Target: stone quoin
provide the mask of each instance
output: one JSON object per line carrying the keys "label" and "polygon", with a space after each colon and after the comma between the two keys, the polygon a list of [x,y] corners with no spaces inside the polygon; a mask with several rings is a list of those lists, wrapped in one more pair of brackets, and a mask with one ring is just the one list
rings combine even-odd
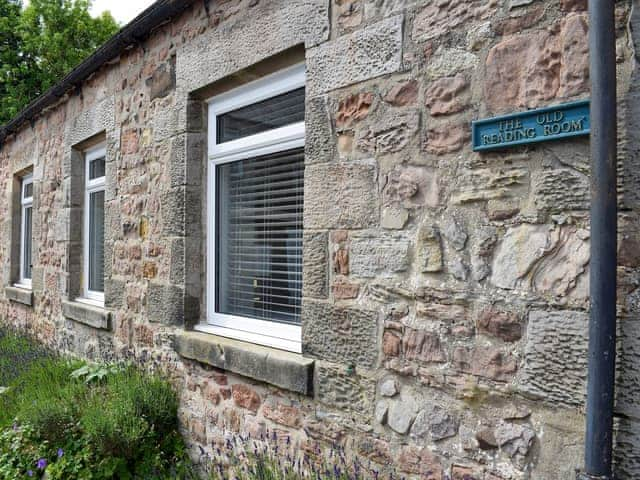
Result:
{"label": "stone quoin", "polygon": [[[54,349],[94,360],[127,360],[165,372],[180,393],[180,425],[195,461],[232,435],[272,431],[307,450],[337,444],[395,479],[566,480],[582,467],[590,257],[588,116],[558,107],[589,105],[587,1],[560,0],[188,0],[169,18],[128,35],[115,55],[96,66],[74,86],[4,135],[0,149],[0,324],[26,332]],[[640,16],[637,1],[616,1],[618,99],[619,245],[619,349],[614,467],[620,480],[640,479],[640,154],[640,71],[637,64]],[[528,141],[568,134],[552,141]]]}

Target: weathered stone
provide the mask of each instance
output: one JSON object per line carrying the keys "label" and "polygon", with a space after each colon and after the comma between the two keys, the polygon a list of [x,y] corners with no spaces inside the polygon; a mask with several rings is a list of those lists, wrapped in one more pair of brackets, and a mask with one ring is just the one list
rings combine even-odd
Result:
{"label": "weathered stone", "polygon": [[358,308],[344,308],[310,300],[303,300],[302,316],[303,332],[303,353],[308,356],[316,357],[329,361],[366,366],[368,368],[375,364],[377,357],[377,352],[370,346],[376,344],[377,334],[377,316],[376,312]]}
{"label": "weathered stone", "polygon": [[456,250],[460,251],[464,249],[468,238],[468,235],[455,217],[450,217],[444,224],[442,231],[443,235],[448,241]]}
{"label": "weathered stone", "polygon": [[411,80],[404,82],[400,82],[396,84],[388,91],[384,97],[384,101],[394,106],[400,107],[415,104],[419,91],[419,86],[417,80]]}
{"label": "weathered stone", "polygon": [[334,160],[336,153],[336,144],[331,140],[334,136],[333,129],[327,105],[327,100],[326,96],[318,96],[316,97],[307,99],[305,111],[305,165],[317,163],[325,163]]}
{"label": "weathered stone", "polygon": [[407,209],[397,205],[385,206],[382,211],[381,224],[382,227],[389,230],[400,230],[404,228],[408,221],[409,217],[409,212]]}
{"label": "weathered stone", "polygon": [[425,94],[426,100],[426,105],[432,116],[445,115],[457,113],[465,109],[469,106],[470,96],[469,94],[468,83],[464,75],[459,74],[454,77],[446,78],[442,78],[432,83],[427,89]]}
{"label": "weathered stone", "polygon": [[588,210],[590,205],[589,181],[587,176],[570,169],[555,169],[538,172],[532,176],[532,187],[536,205],[539,209],[551,212],[565,212],[568,210]]}
{"label": "weathered stone", "polygon": [[424,142],[424,148],[427,153],[431,153],[437,155],[441,155],[455,152],[461,149],[470,138],[470,133],[468,125],[452,124],[428,127],[425,141]]}
{"label": "weathered stone", "polygon": [[402,60],[402,16],[394,16],[386,19],[350,34],[308,50],[306,55],[307,73],[307,87],[311,93],[321,93],[379,76],[395,72],[400,69]]}
{"label": "weathered stone", "polygon": [[334,366],[322,363],[318,365],[317,374],[317,397],[319,401],[332,407],[362,415],[365,421],[369,421],[374,413],[375,385],[375,380],[366,377],[358,374],[349,372],[344,366]]}
{"label": "weathered stone", "polygon": [[640,267],[640,234],[634,234],[630,235],[622,234],[619,239],[618,244],[618,263],[619,265],[631,268],[636,268]]}
{"label": "weathered stone", "polygon": [[505,36],[519,33],[537,24],[544,16],[546,12],[546,5],[539,5],[527,10],[524,14],[515,16],[507,17],[496,22],[493,27],[494,30],[497,34]]}
{"label": "weathered stone", "polygon": [[384,425],[387,423],[388,415],[388,404],[384,401],[379,401],[376,405],[374,415],[375,421],[379,424]]}
{"label": "weathered stone", "polygon": [[106,330],[111,330],[111,314],[106,310],[80,302],[66,301],[63,300],[62,305],[62,312],[65,317],[76,321],[97,329]]}
{"label": "weathered stone", "polygon": [[486,62],[485,100],[491,111],[498,112],[520,107],[535,107],[546,101],[555,97],[559,88],[560,52],[557,38],[548,32],[542,31],[508,37],[490,50]]}
{"label": "weathered stone", "polygon": [[458,423],[457,419],[443,408],[437,405],[433,405],[428,408],[420,411],[417,416],[411,429],[411,436],[420,439],[426,439],[428,434],[433,441],[437,441],[452,437],[456,435],[458,431]]}
{"label": "weathered stone", "polygon": [[348,248],[344,247],[338,247],[333,254],[332,258],[333,266],[333,271],[338,274],[343,275],[349,275],[349,252]]}
{"label": "weathered stone", "polygon": [[405,358],[409,360],[415,360],[421,362],[429,363],[434,362],[438,363],[446,361],[446,356],[441,344],[440,338],[437,333],[407,328],[402,340],[402,346]]}
{"label": "weathered stone", "polygon": [[587,335],[588,315],[582,312],[563,311],[565,312],[535,310],[530,312],[527,330],[522,373],[519,383],[519,388],[526,392],[541,396],[560,405],[582,405],[584,400],[587,356]]}
{"label": "weathered stone", "polygon": [[386,154],[398,152],[404,149],[414,138],[418,132],[420,117],[419,112],[415,111],[409,111],[407,112],[391,112],[383,117],[377,122],[366,129],[359,131],[356,137],[356,145],[359,150],[366,153],[375,154]]}
{"label": "weathered stone", "polygon": [[363,93],[353,94],[341,100],[338,106],[338,110],[335,117],[336,121],[336,126],[339,128],[347,128],[367,117],[371,109],[374,98],[373,92],[364,92]]}
{"label": "weathered stone", "polygon": [[418,232],[417,253],[417,261],[419,268],[422,273],[428,273],[441,272],[443,265],[443,256],[440,236],[437,230],[430,226],[422,226]]}
{"label": "weathered stone", "polygon": [[482,169],[469,170],[463,173],[460,177],[457,190],[452,197],[452,201],[457,204],[462,204],[472,202],[514,197],[525,191],[525,187],[528,187],[528,171],[521,168],[505,168],[500,170]]}
{"label": "weathered stone", "polygon": [[472,53],[462,49],[440,47],[433,55],[426,68],[427,78],[431,79],[435,79],[443,77],[450,77],[455,75],[462,71],[474,69],[478,67],[478,57]]}
{"label": "weathered stone", "polygon": [[455,368],[463,372],[498,381],[510,381],[517,370],[517,360],[510,354],[506,354],[497,348],[486,346],[476,346],[470,349],[463,347],[456,347],[453,353],[453,361]]}
{"label": "weathered stone", "polygon": [[395,396],[398,392],[397,384],[394,378],[389,378],[385,380],[380,384],[380,395],[387,397],[391,397]]}
{"label": "weathered stone", "polygon": [[366,278],[370,278],[379,275],[389,275],[407,270],[409,266],[409,254],[410,244],[405,238],[392,236],[384,237],[376,236],[378,237],[352,237],[350,249],[350,266],[349,270],[352,275]]}
{"label": "weathered stone", "polygon": [[386,182],[383,188],[382,193],[383,201],[384,205],[400,204],[406,208],[412,208],[420,206],[436,207],[439,203],[439,194],[438,175],[433,169],[424,167],[410,166],[398,166],[387,174]]}
{"label": "weathered stone", "polygon": [[562,19],[560,37],[560,48],[562,53],[560,71],[560,87],[557,94],[561,97],[570,97],[588,91],[589,87],[589,55],[587,15],[583,13],[571,13]]}
{"label": "weathered stone", "polygon": [[472,0],[454,0],[446,2],[436,2],[428,4],[429,5],[418,13],[414,21],[412,35],[413,41],[423,41],[433,39],[455,30],[459,26],[472,19],[481,19],[486,18],[494,12],[498,2],[495,0],[484,1]]}
{"label": "weathered stone", "polygon": [[522,456],[526,456],[533,444],[535,437],[535,432],[529,426],[525,425],[509,423],[502,423],[495,428],[494,433],[496,440],[502,451],[513,457],[517,455]]}
{"label": "weathered stone", "polygon": [[416,399],[409,395],[402,396],[391,403],[389,407],[387,422],[388,425],[391,429],[400,434],[407,434],[415,418],[419,408]]}
{"label": "weathered stone", "polygon": [[341,279],[333,283],[332,287],[332,291],[334,299],[339,300],[357,299],[360,289],[360,284],[350,282],[344,279]]}
{"label": "weathered stone", "polygon": [[175,89],[176,84],[175,61],[175,56],[172,57],[170,62],[161,64],[146,81],[146,85],[150,90],[150,100],[152,100],[165,97]]}
{"label": "weathered stone", "polygon": [[578,11],[583,11],[587,10],[588,4],[588,0],[560,0],[560,7],[561,11],[565,12]]}
{"label": "weathered stone", "polygon": [[472,468],[459,465],[453,465],[451,472],[451,480],[480,480],[484,477],[481,471],[477,471]]}
{"label": "weathered stone", "polygon": [[[312,393],[314,362],[299,355],[253,344],[201,333],[183,331],[176,339],[174,347],[177,353],[183,357],[214,367],[226,370],[291,391],[307,395]],[[220,389],[223,398],[227,394],[224,389]]]}
{"label": "weathered stone", "polygon": [[388,331],[383,334],[383,342],[382,346],[385,357],[396,357],[400,355],[402,342],[401,338],[397,335]]}
{"label": "weathered stone", "polygon": [[416,316],[430,320],[448,323],[455,323],[464,322],[468,316],[468,312],[466,307],[462,305],[437,303],[434,301],[424,302],[420,301],[416,303]]}
{"label": "weathered stone", "polygon": [[316,298],[326,298],[328,295],[328,232],[314,232],[304,231],[304,245],[303,254],[304,258],[303,265],[303,295]]}
{"label": "weathered stone", "polygon": [[248,386],[243,384],[235,384],[231,386],[232,392],[232,396],[235,404],[243,408],[256,412],[260,406],[261,402],[260,397],[256,391]]}
{"label": "weathered stone", "polygon": [[511,312],[497,310],[491,307],[486,307],[480,314],[477,323],[479,331],[501,339],[507,342],[513,342],[519,340],[522,336],[522,324],[517,315]]}
{"label": "weathered stone", "polygon": [[292,405],[287,405],[278,401],[270,400],[263,405],[263,413],[264,417],[277,423],[292,428],[299,428],[302,423],[302,415],[300,409]]}
{"label": "weathered stone", "polygon": [[[189,40],[181,43],[176,56],[176,71],[177,83],[184,92],[191,92],[213,84],[274,55],[274,52],[282,52],[299,45],[304,44],[310,48],[328,39],[330,28],[329,2],[322,0],[301,0],[294,4],[281,0],[265,2],[259,2],[258,5],[231,19],[231,24],[225,24],[223,28],[208,28],[201,34],[191,33]],[[314,62],[308,60],[308,77],[316,77],[313,68]],[[342,51],[335,48],[327,49],[338,54]],[[350,71],[340,78],[348,77],[352,72]],[[322,80],[323,74],[318,72]],[[212,49],[212,44],[218,47]],[[208,64],[208,68],[201,67]],[[342,70],[342,66],[335,69]]]}
{"label": "weathered stone", "polygon": [[358,443],[358,452],[363,456],[379,464],[388,464],[393,463],[389,442],[382,440],[367,437]]}
{"label": "weathered stone", "polygon": [[31,306],[33,305],[33,290],[29,289],[7,286],[4,290],[6,298],[11,301],[19,303],[24,305]]}
{"label": "weathered stone", "polygon": [[476,433],[476,439],[478,443],[479,448],[483,450],[489,450],[496,449],[499,445],[494,433],[493,429],[489,428],[484,428]]}
{"label": "weathered stone", "polygon": [[[532,225],[526,224],[509,230],[496,250],[493,263],[491,281],[498,287],[508,289],[522,289],[557,295],[566,295],[576,289],[579,278],[585,274],[589,258],[588,233],[571,226],[560,228],[547,225]],[[547,262],[546,258],[553,258],[555,262]],[[576,293],[583,295],[582,291]]]}
{"label": "weathered stone", "polygon": [[367,228],[378,224],[379,216],[377,204],[376,169],[374,165],[367,163],[345,165],[312,165],[305,168],[305,197],[314,198],[314,202],[305,202],[304,225],[305,229]]}
{"label": "weathered stone", "polygon": [[337,19],[339,25],[344,28],[354,28],[361,24],[363,18],[364,8],[361,2],[357,0],[339,0],[336,5],[338,18]]}
{"label": "weathered stone", "polygon": [[421,475],[420,479],[427,480],[443,480],[442,467],[439,461],[429,450],[424,447],[408,446],[402,446],[398,459],[398,466],[401,471],[408,473],[417,474]]}

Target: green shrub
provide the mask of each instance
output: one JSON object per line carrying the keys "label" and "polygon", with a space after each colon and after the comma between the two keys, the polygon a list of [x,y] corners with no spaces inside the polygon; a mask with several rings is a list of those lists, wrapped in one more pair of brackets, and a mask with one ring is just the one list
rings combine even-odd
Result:
{"label": "green shrub", "polygon": [[0,328],[0,387],[6,387],[16,378],[29,369],[32,364],[36,363],[42,359],[52,356],[49,352],[34,342],[21,336],[16,335]]}
{"label": "green shrub", "polygon": [[[96,365],[62,359],[45,351],[31,357],[27,365],[8,379],[8,390],[0,394],[0,480],[13,480],[23,478],[41,478],[45,472],[47,480],[97,480],[120,479],[142,480],[197,479],[177,427],[177,397],[170,384],[159,377],[146,375],[131,366],[114,364]],[[4,333],[0,340],[0,366],[16,355],[19,348],[36,348],[30,343]]]}

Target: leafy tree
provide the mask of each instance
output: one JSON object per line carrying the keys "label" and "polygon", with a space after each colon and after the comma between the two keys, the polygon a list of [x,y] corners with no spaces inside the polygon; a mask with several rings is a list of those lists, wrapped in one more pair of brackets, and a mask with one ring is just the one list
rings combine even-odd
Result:
{"label": "leafy tree", "polygon": [[[89,11],[92,0],[33,0],[22,10],[21,0],[0,0],[0,123],[5,123],[18,113],[27,103],[43,93],[92,53],[120,28],[110,13],[106,12],[96,18],[91,17]],[[3,47],[6,43],[7,54],[3,54]]]}

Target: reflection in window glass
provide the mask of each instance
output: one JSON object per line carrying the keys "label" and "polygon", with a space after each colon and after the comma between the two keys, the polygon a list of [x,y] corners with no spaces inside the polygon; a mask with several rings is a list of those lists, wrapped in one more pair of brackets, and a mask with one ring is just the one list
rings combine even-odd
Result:
{"label": "reflection in window glass", "polygon": [[32,234],[32,207],[30,206],[24,208],[23,212],[24,216],[23,248],[23,265],[22,269],[23,275],[23,279],[32,279],[32,261],[31,256]]}
{"label": "reflection in window glass", "polygon": [[99,292],[104,292],[104,203],[105,193],[104,190],[95,192],[90,194],[89,203],[89,270],[88,287],[90,291]]}

